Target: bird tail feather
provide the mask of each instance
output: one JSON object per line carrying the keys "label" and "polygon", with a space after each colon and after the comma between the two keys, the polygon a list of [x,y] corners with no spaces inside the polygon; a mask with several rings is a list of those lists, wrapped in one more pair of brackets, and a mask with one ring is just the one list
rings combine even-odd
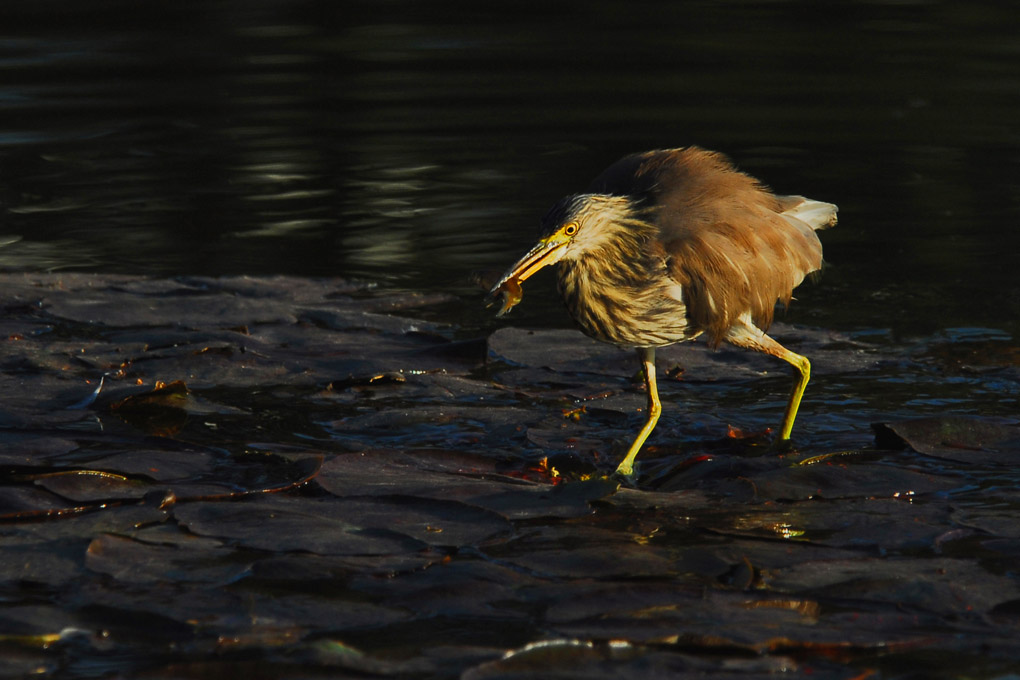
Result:
{"label": "bird tail feather", "polygon": [[787,196],[781,198],[784,210],[781,214],[791,224],[798,222],[805,224],[813,230],[825,229],[834,226],[837,221],[837,206],[833,204],[797,196]]}

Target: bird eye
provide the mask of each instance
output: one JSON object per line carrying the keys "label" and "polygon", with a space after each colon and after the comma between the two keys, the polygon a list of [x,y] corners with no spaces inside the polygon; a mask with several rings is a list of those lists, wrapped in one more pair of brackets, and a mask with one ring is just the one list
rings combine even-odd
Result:
{"label": "bird eye", "polygon": [[575,223],[570,223],[564,227],[564,234],[568,236],[573,236],[578,230],[578,225]]}

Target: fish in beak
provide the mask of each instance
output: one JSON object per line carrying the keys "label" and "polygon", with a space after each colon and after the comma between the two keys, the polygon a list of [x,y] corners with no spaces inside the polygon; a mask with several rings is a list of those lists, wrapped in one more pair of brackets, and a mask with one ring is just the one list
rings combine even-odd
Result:
{"label": "fish in beak", "polygon": [[555,264],[563,257],[565,248],[570,239],[559,230],[557,232],[541,240],[509,269],[487,295],[487,306],[493,306],[497,297],[501,296],[501,307],[496,316],[503,316],[519,303],[523,296],[521,284],[539,270],[548,265]]}

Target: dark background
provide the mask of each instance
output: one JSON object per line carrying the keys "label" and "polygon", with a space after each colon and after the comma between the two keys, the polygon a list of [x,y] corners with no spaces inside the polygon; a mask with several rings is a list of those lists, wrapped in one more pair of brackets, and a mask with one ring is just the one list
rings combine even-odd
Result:
{"label": "dark background", "polygon": [[[581,188],[608,163],[631,151],[696,144],[722,151],[781,193],[800,193],[840,205],[840,226],[823,234],[829,266],[819,284],[803,286],[788,320],[831,328],[899,335],[978,327],[1016,334],[1020,315],[1020,133],[1020,4],[972,2],[548,2],[368,2],[198,1],[143,3],[109,0],[102,2],[4,2],[0,20],[0,267],[6,270],[123,272],[155,275],[287,274],[368,278],[388,288],[454,293],[462,302],[443,313],[468,329],[492,325],[471,275],[477,270],[501,270],[531,243],[539,217],[553,200]],[[516,314],[518,323],[567,325],[546,277],[537,277]]]}

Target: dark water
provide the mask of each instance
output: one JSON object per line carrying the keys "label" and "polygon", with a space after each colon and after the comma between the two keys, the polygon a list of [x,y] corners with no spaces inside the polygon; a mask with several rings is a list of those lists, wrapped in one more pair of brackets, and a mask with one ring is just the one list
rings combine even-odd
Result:
{"label": "dark water", "polygon": [[[780,192],[804,194],[840,204],[840,227],[824,235],[829,268],[820,284],[801,289],[792,320],[841,329],[874,328],[909,334],[976,326],[1016,333],[1020,307],[1020,131],[1020,8],[1003,3],[617,2],[554,3],[528,12],[515,3],[315,2],[215,2],[131,3],[7,2],[0,27],[0,241],[0,265],[5,269],[173,274],[285,274],[364,277],[398,288],[448,291],[465,298],[457,319],[466,326],[489,324],[470,276],[475,269],[501,269],[530,241],[539,215],[559,196],[579,189],[610,161],[633,150],[693,144],[721,150]],[[523,323],[564,323],[557,304],[532,291],[518,318]]]}

